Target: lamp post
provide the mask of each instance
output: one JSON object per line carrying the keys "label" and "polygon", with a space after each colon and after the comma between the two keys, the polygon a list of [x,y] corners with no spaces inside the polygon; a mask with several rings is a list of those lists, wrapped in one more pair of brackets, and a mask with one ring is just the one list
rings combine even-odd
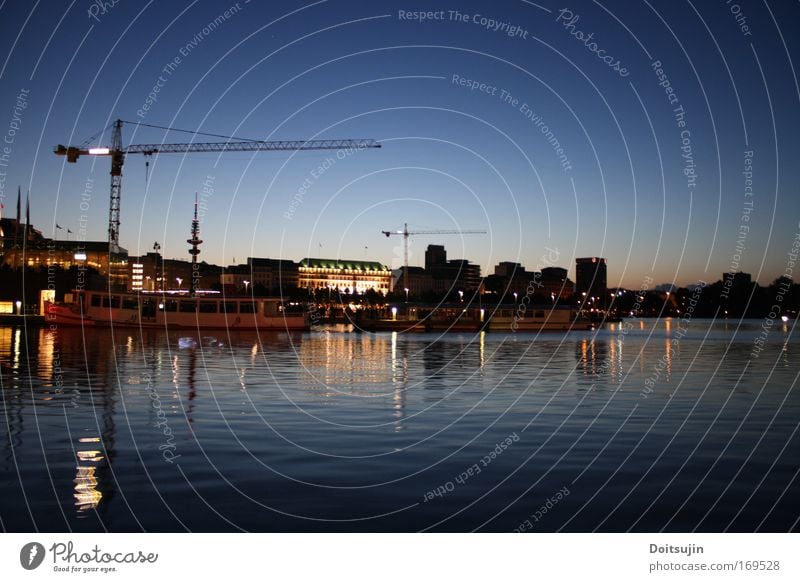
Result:
{"label": "lamp post", "polygon": [[181,284],[182,286],[183,279],[179,277],[176,277],[176,280],[178,284],[178,291],[180,295],[181,289]]}
{"label": "lamp post", "polygon": [[463,298],[464,292],[463,290],[459,290],[458,292],[460,299],[460,300],[463,304]]}
{"label": "lamp post", "polygon": [[406,303],[408,303],[409,299],[409,288],[404,288],[404,289],[406,296]]}
{"label": "lamp post", "polygon": [[248,287],[250,283],[251,282],[247,280],[243,280],[243,283],[245,287],[245,294],[247,294]]}
{"label": "lamp post", "polygon": [[[159,276],[159,271],[160,251],[161,247],[159,243],[156,241],[153,246],[153,249],[156,256],[154,257],[155,263],[155,273],[156,281],[159,282],[163,280],[163,268],[161,271],[161,276]],[[159,285],[163,289],[163,285]]]}
{"label": "lamp post", "polygon": [[518,294],[517,292],[513,292],[514,300],[515,305],[517,302]]}

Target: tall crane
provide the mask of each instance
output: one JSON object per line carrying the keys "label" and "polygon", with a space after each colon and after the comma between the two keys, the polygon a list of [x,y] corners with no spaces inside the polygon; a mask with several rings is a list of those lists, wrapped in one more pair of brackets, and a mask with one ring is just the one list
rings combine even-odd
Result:
{"label": "tall crane", "polygon": [[405,223],[403,230],[389,231],[381,231],[387,238],[396,235],[402,235],[404,239],[404,288],[408,289],[408,237],[414,235],[439,235],[462,234],[486,234],[486,231],[478,230],[439,230],[417,231],[409,231],[407,223]]}
{"label": "tall crane", "polygon": [[[380,148],[381,144],[372,139],[341,139],[319,140],[269,141],[245,139],[190,131],[133,122],[128,122],[118,119],[113,124],[112,138],[110,147],[67,146],[59,145],[53,149],[56,155],[66,156],[67,162],[75,163],[81,155],[109,156],[111,160],[111,183],[108,232],[109,250],[118,253],[122,183],[122,171],[126,155],[131,154],[142,154],[146,156],[163,153],[229,152],[260,151],[329,150],[345,150],[375,148]],[[122,146],[122,128],[125,123],[202,135],[210,135],[226,139],[225,142],[159,143]]]}

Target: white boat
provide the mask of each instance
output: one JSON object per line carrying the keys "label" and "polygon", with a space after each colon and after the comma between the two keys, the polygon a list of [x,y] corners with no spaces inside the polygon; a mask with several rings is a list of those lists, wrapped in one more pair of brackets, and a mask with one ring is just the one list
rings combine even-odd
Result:
{"label": "white boat", "polygon": [[222,296],[218,294],[200,295],[195,296],[157,293],[111,293],[103,291],[77,291],[66,296],[64,302],[44,301],[45,323],[69,326],[130,327],[180,329],[282,330],[310,330],[309,312],[300,306],[287,306],[281,298],[238,297]]}

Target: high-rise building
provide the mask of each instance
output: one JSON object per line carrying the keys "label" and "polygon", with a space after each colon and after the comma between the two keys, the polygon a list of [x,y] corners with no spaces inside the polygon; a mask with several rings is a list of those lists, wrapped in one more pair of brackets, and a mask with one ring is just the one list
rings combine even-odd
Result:
{"label": "high-rise building", "polygon": [[588,296],[600,296],[606,292],[607,288],[607,261],[605,258],[593,257],[576,259],[576,277],[575,286],[576,292],[580,294],[584,293]]}
{"label": "high-rise building", "polygon": [[438,268],[445,267],[447,263],[447,254],[444,245],[428,245],[425,255],[425,268],[427,272]]}

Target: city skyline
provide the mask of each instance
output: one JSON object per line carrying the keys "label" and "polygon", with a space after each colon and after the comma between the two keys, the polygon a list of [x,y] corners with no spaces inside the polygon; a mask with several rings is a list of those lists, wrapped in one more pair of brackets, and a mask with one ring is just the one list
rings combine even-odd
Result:
{"label": "city skyline", "polygon": [[[8,57],[0,69],[4,83],[0,105],[10,123],[4,137],[13,140],[2,161],[4,216],[12,208],[17,183],[31,192],[32,222],[52,237],[56,223],[91,240],[106,240],[109,198],[109,159],[81,159],[73,166],[51,152],[55,144],[77,145],[116,119],[258,139],[375,138],[380,150],[128,156],[122,190],[121,244],[132,254],[145,253],[158,240],[166,257],[184,258],[191,203],[197,191],[202,203],[203,259],[228,265],[248,256],[374,259],[395,268],[402,264],[401,241],[382,238],[381,229],[486,229],[482,237],[420,237],[410,240],[410,265],[421,265],[427,244],[447,244],[452,256],[476,261],[486,273],[499,261],[515,261],[534,271],[554,249],[562,266],[572,266],[577,257],[609,256],[609,284],[636,288],[644,277],[684,286],[732,269],[749,272],[762,285],[781,275],[799,227],[800,201],[796,196],[798,139],[797,83],[789,60],[797,48],[790,35],[749,37],[732,14],[695,6],[689,18],[672,6],[584,6],[566,12],[554,5],[463,3],[457,9],[437,3],[428,19],[413,6],[325,3],[312,7],[299,3],[280,9],[241,3],[160,7],[157,18],[140,17],[138,8],[120,3],[93,16],[82,10],[47,13],[18,5],[4,6],[5,23],[54,29],[53,39],[5,34]],[[134,125],[124,127],[123,144],[192,141],[206,139]],[[777,27],[796,8],[777,6],[749,16],[748,27]],[[616,57],[610,65],[596,57],[593,47]],[[636,20],[638,37],[626,32],[625,23]],[[37,56],[36,60],[17,58],[21,50]],[[108,132],[91,144],[109,144]]]}
{"label": "city skyline", "polygon": [[[602,267],[603,272],[594,274],[594,266],[589,266],[589,272],[583,275],[584,280],[593,282],[596,276],[604,282],[601,286],[606,288],[608,257],[575,257],[572,264],[565,266],[559,263],[553,262],[559,255],[553,253],[553,249],[546,249],[550,254],[542,256],[535,271],[529,271],[526,265],[518,262],[499,259],[496,264],[485,267],[478,265],[483,280],[497,273],[498,268],[505,270],[512,267],[524,275],[540,275],[545,271],[560,270],[573,275],[576,281],[569,281],[574,287],[574,292],[579,293],[584,289],[590,291],[586,284],[581,284],[581,265],[598,263],[598,267]],[[16,247],[18,254],[21,242],[30,234],[55,244],[61,249],[65,243],[73,243],[77,247],[84,248],[86,243],[90,244],[96,251],[103,245],[108,246],[105,241],[93,241],[75,238],[70,239],[70,235],[76,233],[57,224],[56,234],[60,231],[67,232],[66,238],[60,238],[56,237],[49,239],[32,223],[25,222],[29,213],[29,200],[26,199],[26,217],[21,217],[21,191],[18,191],[18,205],[20,216],[13,218],[0,214],[6,224],[6,228],[0,228],[0,232],[6,231],[3,236],[6,245],[11,244],[6,251]],[[210,265],[219,267],[227,271],[234,272],[243,267],[248,266],[251,260],[260,261],[287,261],[298,265],[309,260],[335,261],[341,263],[355,262],[360,263],[376,263],[384,266],[395,275],[403,271],[403,265],[393,266],[381,261],[376,261],[366,255],[362,258],[346,257],[308,256],[300,258],[286,257],[275,258],[264,255],[257,256],[247,256],[244,261],[238,260],[234,256],[232,262],[225,264],[219,264],[200,257],[200,262]],[[671,282],[654,282],[651,277],[645,279],[649,288],[651,284],[654,290],[665,288],[685,289],[696,286],[699,282],[705,284],[715,281],[725,281],[727,277],[746,275],[750,281],[751,273],[739,269],[724,271],[721,277],[715,279],[712,273],[708,280],[703,279],[682,285]],[[128,252],[127,257],[130,265],[145,257],[158,255],[164,260],[179,263],[192,264],[192,251],[190,247],[187,251],[188,257],[170,256],[164,255],[161,251],[161,245],[156,241],[151,249],[146,249],[140,253],[132,253]],[[429,254],[433,250],[439,249],[446,256],[446,245],[428,244],[424,254],[424,259],[421,265],[409,264],[410,269],[430,270]],[[767,279],[763,285],[767,286],[782,277],[792,278],[793,262],[783,272]],[[39,247],[29,247],[30,257],[36,256],[35,265],[45,265],[41,261],[36,249],[43,250]],[[796,255],[800,242],[795,240],[789,252],[789,256]],[[195,219],[200,227],[201,221],[197,220],[197,209],[191,226],[192,236],[199,235],[200,231],[194,233]],[[461,257],[450,261],[457,263],[464,262],[468,264],[473,263],[469,257]],[[623,285],[607,285],[611,289],[630,289]],[[24,254],[20,256],[14,256],[13,261],[25,261]],[[16,222],[22,229],[23,234],[21,238],[18,229],[13,226]],[[399,258],[395,257],[395,263],[399,263]],[[51,248],[49,242],[44,248]],[[203,252],[197,252],[198,257]],[[395,234],[402,234],[401,230]],[[402,287],[401,281],[398,288]],[[125,251],[129,250],[122,246]],[[594,285],[590,282],[589,287]]]}

